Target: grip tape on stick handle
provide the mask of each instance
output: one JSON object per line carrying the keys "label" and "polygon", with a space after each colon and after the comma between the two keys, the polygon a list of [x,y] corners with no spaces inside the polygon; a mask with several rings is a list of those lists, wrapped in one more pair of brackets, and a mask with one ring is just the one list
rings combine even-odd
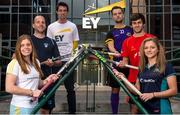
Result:
{"label": "grip tape on stick handle", "polygon": [[118,53],[107,52],[108,55],[111,55],[115,57],[121,57],[121,55],[122,54]]}
{"label": "grip tape on stick handle", "polygon": [[[69,57],[70,55],[71,57],[71,52],[70,54],[62,55],[64,56],[59,56],[54,58],[52,57],[51,59],[53,62],[57,60],[61,60]],[[47,61],[48,60],[41,62],[40,64],[42,65],[46,63]]]}
{"label": "grip tape on stick handle", "polygon": [[[54,81],[51,79],[47,81],[49,82],[45,84],[41,89],[42,92],[44,92]],[[36,101],[38,97],[32,97],[31,102]]]}
{"label": "grip tape on stick handle", "polygon": [[129,68],[138,70],[139,68],[136,66],[125,64],[126,65],[124,66]]}
{"label": "grip tape on stick handle", "polygon": [[[129,68],[138,70],[139,68],[136,66],[125,64],[126,65],[124,66]],[[120,63],[112,60],[107,60],[110,62],[116,65],[117,67],[119,64]]]}
{"label": "grip tape on stick handle", "polygon": [[122,81],[130,88],[131,88],[131,90],[138,94],[140,96],[142,93],[131,83],[122,75],[115,69],[113,69],[113,72],[117,74],[117,76],[119,76]]}

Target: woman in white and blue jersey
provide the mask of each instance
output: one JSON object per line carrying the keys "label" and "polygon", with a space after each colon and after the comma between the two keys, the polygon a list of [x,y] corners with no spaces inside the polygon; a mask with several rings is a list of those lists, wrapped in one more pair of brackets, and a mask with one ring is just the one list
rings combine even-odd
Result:
{"label": "woman in white and blue jersey", "polygon": [[44,81],[40,79],[44,76],[41,70],[39,60],[38,60],[35,52],[36,52],[33,45],[29,35],[22,34],[18,39],[16,45],[15,54],[15,58],[8,64],[6,72],[6,92],[11,93],[12,97],[10,105],[10,109],[9,114],[24,115],[30,115],[31,112],[38,102],[38,100],[36,100],[32,101],[33,98],[37,98],[41,95],[42,91],[38,90],[51,80],[55,81],[59,77],[55,74],[52,74],[48,76]]}
{"label": "woman in white and blue jersey", "polygon": [[140,69],[138,77],[136,84],[137,88],[142,92],[142,95],[140,95],[140,99],[142,100],[142,104],[149,113],[154,114],[172,114],[171,104],[168,98],[177,94],[177,86],[176,75],[174,70],[171,64],[166,63],[166,59],[165,57],[164,50],[158,39],[154,38],[146,38],[141,45],[140,52],[140,65],[139,69]]}

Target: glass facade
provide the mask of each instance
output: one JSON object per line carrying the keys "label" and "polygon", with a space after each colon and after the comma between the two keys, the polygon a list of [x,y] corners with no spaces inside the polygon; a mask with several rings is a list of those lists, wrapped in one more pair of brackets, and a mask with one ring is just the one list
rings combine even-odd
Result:
{"label": "glass facade", "polygon": [[[0,80],[1,85],[1,89],[3,89],[5,76],[4,72],[7,64],[13,52],[17,38],[22,34],[32,34],[33,32],[32,26],[31,26],[34,16],[39,14],[45,16],[48,25],[49,24],[57,19],[55,8],[58,0],[5,0],[1,0],[0,9],[0,35],[2,35],[2,39],[0,41],[0,45],[2,50],[0,50],[3,58],[1,56],[1,71],[3,71]],[[126,19],[125,21],[128,26],[129,24],[129,17],[132,13],[136,13],[138,12],[143,13],[146,17],[146,31],[150,33],[154,34],[159,37],[165,47],[167,51],[176,49],[180,44],[180,21],[178,21],[180,18],[180,0],[126,0]],[[97,29],[82,29],[82,18],[85,11],[89,10],[89,11],[94,9],[108,5],[112,3],[118,2],[121,0],[60,0],[66,2],[69,6],[70,10],[68,17],[68,19],[76,24],[78,28],[80,37],[80,43],[91,43],[94,47],[103,48],[104,46],[104,40],[107,32],[113,27],[114,23],[111,18],[111,14],[108,12],[92,15],[97,17],[101,17],[100,21],[99,21]],[[104,73],[104,69],[101,64],[100,65],[98,61],[93,64],[95,69],[94,72],[98,72],[96,80],[95,80],[97,84],[106,84],[105,80],[107,79]],[[84,74],[88,74],[88,69],[89,69],[87,61],[81,63],[77,73],[80,78],[76,78],[78,83],[83,84],[83,78],[81,78]],[[169,60],[170,59],[174,59],[180,55],[173,52],[169,52],[167,56]],[[180,72],[179,67],[178,61],[175,66],[178,73]],[[85,73],[81,73],[82,67]]]}

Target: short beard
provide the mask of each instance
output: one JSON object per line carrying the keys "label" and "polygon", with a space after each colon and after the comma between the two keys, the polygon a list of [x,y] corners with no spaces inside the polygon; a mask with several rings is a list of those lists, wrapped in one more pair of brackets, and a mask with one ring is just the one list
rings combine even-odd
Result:
{"label": "short beard", "polygon": [[114,21],[117,23],[122,23],[124,21],[121,20],[119,21]]}
{"label": "short beard", "polygon": [[144,30],[142,29],[139,31],[134,31],[134,33],[140,33]]}

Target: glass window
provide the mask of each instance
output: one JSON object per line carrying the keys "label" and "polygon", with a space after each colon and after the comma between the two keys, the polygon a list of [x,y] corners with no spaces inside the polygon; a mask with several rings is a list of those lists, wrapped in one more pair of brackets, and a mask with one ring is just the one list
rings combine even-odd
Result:
{"label": "glass window", "polygon": [[[109,5],[109,0],[99,0],[98,3],[98,8],[99,8]],[[102,18],[109,18],[109,12],[105,12],[103,13],[99,13],[98,16]]]}
{"label": "glass window", "polygon": [[175,40],[180,40],[180,21],[178,21],[176,20],[180,20],[180,15],[178,14],[173,14],[172,19],[172,23],[173,23],[172,27],[173,33],[172,33],[174,41]]}
{"label": "glass window", "polygon": [[97,7],[95,6],[97,6],[96,2],[97,4],[96,0],[85,0],[85,12],[88,12],[96,9]]}
{"label": "glass window", "polygon": [[3,38],[7,39],[9,34],[10,28],[8,25],[9,25],[10,21],[10,15],[8,14],[1,14],[0,17],[0,33],[2,34],[2,38]]}
{"label": "glass window", "polygon": [[10,2],[13,0],[1,0],[1,5],[10,5]]}
{"label": "glass window", "polygon": [[29,34],[30,36],[31,32],[31,26],[32,28],[31,23],[32,25],[31,19],[31,15],[27,14],[20,14],[19,17],[19,35],[25,34]]}
{"label": "glass window", "polygon": [[19,8],[19,13],[31,13],[32,11],[31,10],[31,6],[27,6],[23,7],[24,6],[20,7]]}
{"label": "glass window", "polygon": [[172,0],[173,5],[180,5],[180,0]]}
{"label": "glass window", "polygon": [[9,13],[10,12],[10,8],[7,6],[3,7],[0,7],[0,13]]}
{"label": "glass window", "polygon": [[43,1],[39,0],[41,1],[37,0],[33,0],[33,4],[32,2],[33,6],[33,12],[38,12],[45,13],[49,11],[50,13],[50,1],[49,0],[47,1]]}
{"label": "glass window", "polygon": [[[32,0],[21,0],[17,0],[19,1],[19,5],[31,5],[32,4]],[[33,0],[34,1],[39,1],[37,0]],[[18,3],[18,2],[17,1],[17,3]]]}
{"label": "glass window", "polygon": [[111,3],[119,2],[121,0],[110,0],[110,4]]}
{"label": "glass window", "polygon": [[[18,19],[18,15],[16,14],[12,14],[12,16],[11,25],[10,24],[10,22],[8,26],[12,26],[11,27],[11,39],[17,39],[18,31],[18,24],[19,26]],[[9,36],[10,38],[10,35],[8,35]]]}
{"label": "glass window", "polygon": [[85,14],[85,9],[83,8],[85,8],[84,4],[84,0],[73,0],[73,18],[79,18],[83,17],[84,12]]}
{"label": "glass window", "polygon": [[[6,14],[1,14],[0,17],[0,24],[6,23],[7,25],[10,21],[10,16]],[[2,28],[2,27],[1,26],[1,28]]]}
{"label": "glass window", "polygon": [[73,24],[74,23],[77,25],[82,25],[82,18],[80,19],[74,18],[73,20]]}
{"label": "glass window", "polygon": [[18,13],[18,7],[14,6],[12,8],[12,13]]}
{"label": "glass window", "polygon": [[156,14],[161,12],[162,14],[163,10],[163,6],[150,6],[150,11],[152,15],[152,13],[155,14],[156,12]]}

